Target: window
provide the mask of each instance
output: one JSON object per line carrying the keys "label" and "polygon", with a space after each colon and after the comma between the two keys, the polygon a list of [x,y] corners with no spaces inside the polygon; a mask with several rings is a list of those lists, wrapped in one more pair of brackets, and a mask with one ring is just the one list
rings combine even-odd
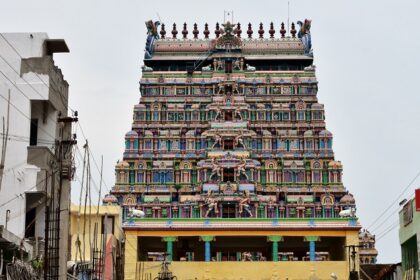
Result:
{"label": "window", "polygon": [[226,182],[234,182],[234,169],[232,168],[225,168],[223,171],[223,181]]}
{"label": "window", "polygon": [[256,119],[256,112],[255,111],[251,111],[251,121],[255,121]]}
{"label": "window", "polygon": [[226,60],[225,63],[225,73],[232,73],[232,61],[230,60]]}
{"label": "window", "polygon": [[145,149],[149,149],[148,150],[152,149],[151,142],[151,140],[146,140],[145,143]]}
{"label": "window", "polygon": [[290,151],[290,140],[286,140],[286,151]]}
{"label": "window", "polygon": [[106,226],[106,233],[109,234],[114,234],[114,230],[115,218],[114,216],[108,216],[105,224],[105,216],[102,216],[101,230],[101,234],[104,234],[104,230]]}
{"label": "window", "polygon": [[31,119],[30,126],[30,146],[35,146],[37,145],[38,131],[38,119]]}
{"label": "window", "polygon": [[329,139],[327,141],[327,147],[328,149],[332,149],[332,141],[333,140]]}
{"label": "window", "polygon": [[25,219],[25,232],[24,234],[25,238],[34,237],[35,237],[35,230],[36,212],[36,207],[33,208],[26,212]]}
{"label": "window", "polygon": [[159,112],[158,111],[154,111],[153,114],[153,119],[154,121],[158,121],[159,119]]}
{"label": "window", "polygon": [[181,150],[185,150],[186,148],[186,140],[184,139],[183,138],[180,142],[180,148]]}
{"label": "window", "polygon": [[200,150],[201,148],[201,142],[199,138],[196,142],[196,150]]}
{"label": "window", "polygon": [[301,172],[297,172],[296,177],[296,182],[302,183],[305,182],[304,175],[304,173],[300,171]]}
{"label": "window", "polygon": [[320,149],[324,149],[325,147],[325,142],[322,138],[319,143]]}
{"label": "window", "polygon": [[129,182],[130,184],[134,184],[135,182],[135,174],[134,170],[130,170],[129,173]]}
{"label": "window", "polygon": [[224,140],[224,149],[227,150],[233,150],[233,139],[228,139]]}
{"label": "window", "polygon": [[313,112],[313,119],[316,120],[322,120],[322,112],[318,111],[314,111],[316,112]]}
{"label": "window", "polygon": [[232,111],[225,111],[224,115],[225,117],[225,121],[232,121],[233,119],[233,115]]}
{"label": "window", "polygon": [[301,121],[305,120],[305,112],[303,111],[299,111],[297,115],[297,120]]}
{"label": "window", "polygon": [[278,145],[277,140],[277,139],[272,139],[272,150],[277,150],[277,145],[278,147],[277,143]]}
{"label": "window", "polygon": [[137,174],[137,182],[140,183],[144,183],[144,173],[143,171],[139,171]]}
{"label": "window", "polygon": [[313,183],[321,183],[321,172],[319,171],[313,171]]}
{"label": "window", "polygon": [[257,150],[261,151],[262,149],[262,140],[261,139],[257,139]]}
{"label": "window", "polygon": [[186,93],[186,89],[184,88],[177,88],[176,91],[176,95],[185,95]]}

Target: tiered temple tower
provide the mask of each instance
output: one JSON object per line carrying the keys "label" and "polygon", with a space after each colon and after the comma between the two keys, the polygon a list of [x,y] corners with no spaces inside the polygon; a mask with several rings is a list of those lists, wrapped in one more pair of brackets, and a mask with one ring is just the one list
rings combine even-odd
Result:
{"label": "tiered temple tower", "polygon": [[359,251],[360,259],[360,263],[363,264],[376,264],[378,253],[378,252],[375,246],[376,240],[375,235],[371,234],[367,229],[364,229],[360,231],[359,236],[359,242],[361,246],[360,253]]}
{"label": "tiered temple tower", "polygon": [[[254,31],[250,23],[244,31],[239,24],[217,24],[212,37],[206,23],[201,39],[196,23],[189,39],[186,23],[181,30],[182,38],[177,38],[179,32],[175,24],[170,32],[163,23],[159,32],[159,23],[147,22],[148,32],[143,70],[140,85],[141,99],[134,109],[132,130],[126,134],[123,160],[116,164],[116,182],[108,199],[116,200],[123,208],[123,225],[126,235],[126,279],[134,279],[138,273],[137,262],[143,262],[146,271],[155,271],[149,261],[159,260],[162,253],[167,252],[172,261],[172,268],[179,279],[207,277],[242,276],[258,279],[277,277],[293,279],[308,277],[313,274],[326,279],[334,272],[341,279],[348,278],[349,259],[346,245],[357,245],[360,226],[354,216],[355,200],[345,189],[342,182],[342,164],[334,158],[332,134],[326,129],[324,106],[318,102],[317,94],[318,90],[313,61],[309,20],[304,20],[298,31],[293,23],[287,32],[282,22],[279,32],[272,22],[267,33],[262,24]],[[254,261],[245,267],[243,262],[223,263],[227,261]],[[144,211],[144,218],[129,214],[143,214],[133,208]],[[260,273],[253,278],[248,268]],[[339,216],[340,211],[347,209],[345,218]]]}

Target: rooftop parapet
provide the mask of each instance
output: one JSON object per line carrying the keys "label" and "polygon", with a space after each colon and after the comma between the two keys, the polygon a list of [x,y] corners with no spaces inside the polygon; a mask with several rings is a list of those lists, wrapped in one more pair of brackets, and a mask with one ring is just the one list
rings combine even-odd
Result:
{"label": "rooftop parapet", "polygon": [[[149,21],[146,22],[148,33],[146,44],[145,60],[152,58],[155,52],[182,52],[186,53],[197,52],[199,53],[208,52],[215,49],[235,50],[240,49],[243,51],[254,51],[293,50],[299,50],[303,55],[312,56],[311,34],[310,33],[311,21],[307,19],[303,22],[297,20],[298,30],[294,22],[287,31],[283,22],[280,25],[280,29],[276,30],[274,23],[270,22],[268,32],[264,28],[264,24],[260,23],[254,32],[251,22],[247,25],[247,29],[243,31],[240,23],[231,23],[228,21],[223,24],[216,23],[214,31],[210,32],[208,23],[204,23],[204,30],[200,33],[197,23],[194,23],[192,32],[188,31],[187,23],[183,23],[181,32],[178,31],[176,23],[172,24],[172,31],[167,31],[164,23]],[[160,31],[157,30],[160,26]],[[181,36],[178,36],[180,32]]]}

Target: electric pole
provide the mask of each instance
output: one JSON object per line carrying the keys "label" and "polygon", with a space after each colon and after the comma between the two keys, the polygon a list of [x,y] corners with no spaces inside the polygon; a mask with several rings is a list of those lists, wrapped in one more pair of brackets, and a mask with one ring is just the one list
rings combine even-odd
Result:
{"label": "electric pole", "polygon": [[361,248],[364,246],[360,245],[348,245],[343,247],[348,248],[348,255],[349,275],[349,280],[358,280],[359,278],[359,274],[357,269],[356,271],[356,261],[357,253],[356,248]]}

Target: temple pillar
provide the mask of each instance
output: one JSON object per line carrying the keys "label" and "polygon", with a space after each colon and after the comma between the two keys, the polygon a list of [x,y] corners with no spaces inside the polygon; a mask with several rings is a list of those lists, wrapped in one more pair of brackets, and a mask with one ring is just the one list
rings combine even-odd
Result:
{"label": "temple pillar", "polygon": [[211,246],[210,242],[215,240],[214,236],[201,236],[200,238],[205,244],[205,254],[204,256],[205,262],[210,262],[211,260]]}
{"label": "temple pillar", "polygon": [[283,237],[281,236],[268,236],[267,239],[270,242],[272,242],[272,261],[277,262],[278,260],[278,248],[279,242],[283,241]]}
{"label": "temple pillar", "polygon": [[307,242],[309,242],[309,255],[310,261],[315,261],[316,259],[316,247],[315,242],[320,240],[320,237],[316,236],[307,236],[303,239]]}
{"label": "temple pillar", "polygon": [[166,236],[168,237],[163,237],[162,240],[166,242],[167,252],[168,256],[167,259],[168,261],[172,261],[173,257],[173,242],[175,242],[177,241],[177,237],[173,236]]}

